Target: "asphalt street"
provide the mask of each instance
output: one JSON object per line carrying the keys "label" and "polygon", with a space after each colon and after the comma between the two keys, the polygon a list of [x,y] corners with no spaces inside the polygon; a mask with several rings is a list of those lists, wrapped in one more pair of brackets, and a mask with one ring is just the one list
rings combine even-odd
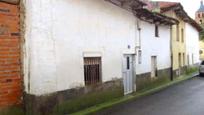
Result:
{"label": "asphalt street", "polygon": [[98,113],[100,115],[204,115],[204,77],[196,77],[191,79],[170,87],[151,95],[147,96],[119,105]]}

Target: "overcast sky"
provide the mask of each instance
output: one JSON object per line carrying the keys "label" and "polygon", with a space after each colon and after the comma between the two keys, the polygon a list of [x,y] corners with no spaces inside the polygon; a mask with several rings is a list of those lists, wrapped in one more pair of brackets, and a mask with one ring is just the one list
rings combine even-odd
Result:
{"label": "overcast sky", "polygon": [[189,15],[190,16],[194,19],[195,17],[195,12],[199,9],[200,5],[200,1],[202,0],[152,0],[155,1],[166,1],[179,2],[183,5],[185,10]]}

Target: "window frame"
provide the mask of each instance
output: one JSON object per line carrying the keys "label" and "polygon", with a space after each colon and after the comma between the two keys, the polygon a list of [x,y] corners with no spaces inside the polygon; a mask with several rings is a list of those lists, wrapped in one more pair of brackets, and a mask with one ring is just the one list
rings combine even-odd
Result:
{"label": "window frame", "polygon": [[181,28],[181,40],[184,44],[184,30],[185,29]]}
{"label": "window frame", "polygon": [[184,67],[186,63],[185,59],[186,61],[185,54],[186,53],[183,53],[183,65]]}
{"label": "window frame", "polygon": [[176,25],[176,31],[177,29],[176,33],[177,37],[176,35],[177,38],[176,38],[179,43],[180,39],[180,34],[179,36],[180,33],[179,24]]}
{"label": "window frame", "polygon": [[[102,58],[100,57],[83,57],[84,62],[83,67],[84,65],[84,80],[85,86],[89,86],[96,85],[100,83],[102,83]],[[99,74],[95,76],[94,77],[96,77],[97,78],[93,78],[93,76],[93,74],[89,74],[91,73],[94,71],[95,74]]]}

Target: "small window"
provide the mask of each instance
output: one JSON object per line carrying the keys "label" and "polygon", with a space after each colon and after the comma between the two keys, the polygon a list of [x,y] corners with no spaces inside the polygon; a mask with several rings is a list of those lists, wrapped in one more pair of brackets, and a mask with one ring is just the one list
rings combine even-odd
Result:
{"label": "small window", "polygon": [[185,53],[183,53],[183,66],[185,66]]}
{"label": "small window", "polygon": [[142,64],[142,50],[138,50],[138,64]]}
{"label": "small window", "polygon": [[177,29],[177,41],[179,41],[179,27],[178,23],[176,27]]}
{"label": "small window", "polygon": [[159,37],[159,29],[158,25],[155,25],[155,37]]}
{"label": "small window", "polygon": [[183,41],[184,43],[184,29],[182,27],[181,32],[182,43]]}
{"label": "small window", "polygon": [[101,72],[102,74],[101,69],[101,58],[99,57],[87,57],[85,58],[84,59],[84,75],[85,85],[93,85],[101,82]]}
{"label": "small window", "polygon": [[200,18],[200,14],[198,14],[198,18]]}
{"label": "small window", "polygon": [[202,13],[202,19],[204,17],[204,13]]}
{"label": "small window", "polygon": [[181,67],[182,66],[181,61],[182,61],[181,54],[180,52],[178,55],[179,67]]}
{"label": "small window", "polygon": [[202,24],[202,20],[200,20],[200,24]]}
{"label": "small window", "polygon": [[131,69],[130,68],[130,57],[127,57],[127,61],[126,59],[127,63],[127,70]]}

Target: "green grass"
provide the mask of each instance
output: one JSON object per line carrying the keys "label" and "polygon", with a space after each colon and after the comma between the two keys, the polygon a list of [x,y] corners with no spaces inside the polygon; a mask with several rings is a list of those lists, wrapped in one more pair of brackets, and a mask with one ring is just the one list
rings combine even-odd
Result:
{"label": "green grass", "polygon": [[[198,68],[188,68],[186,74],[187,75],[181,76],[179,77],[172,82],[169,80],[165,78],[161,79],[156,79],[147,84],[145,88],[142,89],[137,91],[137,92],[127,96],[123,96],[123,89],[119,87],[103,91],[102,91],[91,93],[86,94],[68,101],[66,101],[58,105],[54,108],[53,113],[52,115],[64,115],[72,113],[72,115],[86,115],[93,114],[97,112],[102,110],[107,109],[115,105],[116,105],[133,100],[143,96],[149,95],[159,91],[172,85],[176,84],[180,82],[188,79],[191,78],[191,74],[194,72],[197,72]],[[25,114],[22,108],[18,107],[11,107],[9,108],[0,110],[0,115],[25,115]]]}
{"label": "green grass", "polygon": [[53,115],[60,115],[69,114],[83,109],[88,108],[95,105],[109,101],[119,97],[122,97],[123,95],[123,89],[121,88],[113,88],[115,89],[111,89],[104,91],[100,91],[80,96],[68,101],[66,101],[60,104],[55,107]]}
{"label": "green grass", "polygon": [[189,67],[188,69],[187,67],[186,74],[188,75],[195,72],[198,72],[199,68],[198,70],[198,67]]}
{"label": "green grass", "polygon": [[145,84],[142,88],[137,90],[137,92],[143,92],[147,91],[151,89],[153,89],[159,86],[166,84],[170,82],[170,79],[167,77],[163,77],[161,78],[147,82],[148,83],[143,83]]}
{"label": "green grass", "polygon": [[[163,89],[164,89],[170,86],[177,84],[181,82],[189,79],[192,78],[192,72],[191,74],[189,73],[188,75],[184,75],[179,77],[173,81],[171,82],[158,82],[154,83],[151,85],[147,88],[135,93],[131,95],[125,96],[121,98],[117,98],[113,100],[100,104],[94,106],[84,110],[71,114],[72,115],[89,115],[99,112],[97,111],[101,111],[112,107],[113,106],[123,103],[139,98],[143,96],[146,96],[162,90]],[[154,87],[152,88],[150,88],[150,86]],[[159,85],[161,86],[158,86]]]}
{"label": "green grass", "polygon": [[25,114],[22,108],[18,107],[9,107],[11,108],[1,109],[0,111],[0,115],[25,115]]}

